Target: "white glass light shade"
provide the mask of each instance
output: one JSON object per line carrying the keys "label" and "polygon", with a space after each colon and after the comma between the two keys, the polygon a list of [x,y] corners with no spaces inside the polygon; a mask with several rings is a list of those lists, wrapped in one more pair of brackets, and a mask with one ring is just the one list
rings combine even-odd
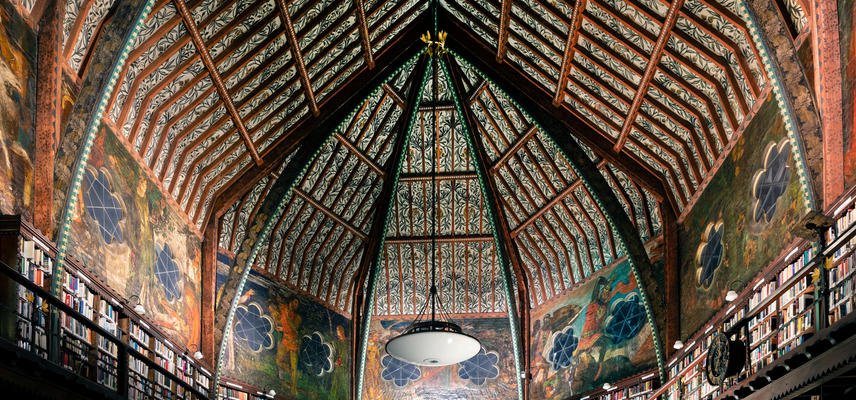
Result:
{"label": "white glass light shade", "polygon": [[142,315],[144,315],[146,312],[145,307],[141,304],[137,304],[136,306],[135,304],[134,310],[137,314]]}
{"label": "white glass light shade", "polygon": [[193,357],[194,359],[201,360],[203,358],[203,354],[199,351],[195,351],[197,352],[194,352]]}
{"label": "white glass light shade", "polygon": [[674,349],[679,350],[683,348],[684,347],[684,343],[682,341],[678,340],[676,340],[673,345],[673,347]]}
{"label": "white glass light shade", "polygon": [[737,292],[733,290],[729,290],[726,294],[725,299],[728,303],[729,302],[736,300],[738,296]]}
{"label": "white glass light shade", "polygon": [[478,354],[481,348],[480,342],[473,337],[459,332],[460,328],[453,324],[436,321],[416,323],[413,328],[389,341],[386,345],[386,352],[394,358],[413,364],[423,366],[441,366],[459,363],[467,360]]}

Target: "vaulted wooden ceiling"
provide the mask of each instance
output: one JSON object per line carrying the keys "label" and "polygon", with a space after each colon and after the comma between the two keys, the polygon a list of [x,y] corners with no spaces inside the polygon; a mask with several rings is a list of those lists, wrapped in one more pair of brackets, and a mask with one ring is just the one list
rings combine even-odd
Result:
{"label": "vaulted wooden ceiling", "polygon": [[[307,135],[303,123],[325,118],[321,111],[338,105],[347,94],[342,90],[356,77],[376,69],[376,59],[391,48],[411,25],[428,21],[431,1],[220,0],[157,0],[135,37],[103,119],[139,157],[197,230],[222,211],[220,246],[235,252],[264,197],[285,164],[281,159],[282,144]],[[591,133],[579,142],[605,179],[650,250],[662,239],[661,200],[679,215],[687,213],[759,103],[765,99],[769,83],[756,46],[735,0],[618,1],[484,0],[462,2],[440,0],[439,15],[463,34],[448,40],[490,49],[492,62],[542,91],[555,107],[581,121]],[[467,106],[479,122],[475,129],[492,164],[488,173],[502,196],[502,211],[529,275],[531,303],[537,306],[622,255],[602,211],[542,131],[501,92],[466,67]],[[365,247],[378,188],[391,174],[386,164],[395,134],[388,129],[405,114],[404,87],[413,71],[404,71],[359,110],[313,163],[257,264],[259,269],[330,306],[348,312],[353,273]],[[391,272],[384,290],[391,296],[375,313],[412,314],[422,279],[406,268],[420,263],[419,224],[402,210],[426,206],[415,193],[425,192],[425,167],[408,164],[393,202],[398,220],[388,235],[384,265]],[[79,77],[88,73],[88,57],[115,0],[68,0],[63,28],[66,70]],[[484,221],[484,204],[476,201],[479,184],[467,157],[441,159],[441,197],[449,210],[467,210],[469,219]],[[477,227],[458,220],[445,227],[444,252],[479,257],[479,274],[494,276],[496,265],[485,252],[493,233],[484,222]],[[447,97],[438,104],[438,113],[420,108],[409,157],[423,154],[432,136],[456,144],[460,141],[459,119]],[[496,284],[479,280],[456,264],[447,266],[476,299]],[[454,313],[504,311],[501,302],[469,301],[468,293],[462,301],[454,297]],[[801,30],[806,18],[798,2],[785,1],[792,25]],[[236,203],[214,210],[216,199],[240,186]],[[641,169],[663,183],[663,192],[638,177]],[[253,182],[241,182],[254,170],[271,171],[251,175]],[[33,2],[23,1],[17,7],[30,11]]]}

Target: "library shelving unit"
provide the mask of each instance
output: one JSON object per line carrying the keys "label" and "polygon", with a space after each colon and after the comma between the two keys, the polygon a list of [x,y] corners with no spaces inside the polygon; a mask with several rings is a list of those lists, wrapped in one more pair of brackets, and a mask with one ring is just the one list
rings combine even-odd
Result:
{"label": "library shelving unit", "polygon": [[[698,332],[691,337],[688,344],[674,354],[667,365],[667,382],[651,394],[651,398],[675,400],[680,399],[694,400],[735,398],[737,391],[741,397],[769,383],[771,377],[780,376],[802,364],[813,357],[797,357],[808,349],[829,348],[835,344],[817,344],[838,331],[842,324],[853,324],[856,320],[852,312],[856,305],[854,267],[856,259],[856,212],[852,196],[839,205],[831,214],[834,224],[817,243],[799,239],[787,255],[775,261],[751,281],[737,298],[721,310]],[[706,353],[713,336],[727,334],[731,340],[742,340],[746,346],[746,364],[739,373],[718,385],[709,384],[703,373]]]}
{"label": "library shelving unit", "polygon": [[16,216],[0,216],[0,344],[6,343],[36,355],[124,397],[132,399],[210,399],[211,374],[150,324],[142,317],[123,305],[118,295],[93,276],[73,258],[67,258],[59,282],[59,297],[49,293],[54,272],[55,246],[27,222]]}
{"label": "library shelving unit", "polygon": [[656,371],[647,371],[623,379],[617,382],[611,384],[610,389],[598,389],[578,398],[580,400],[644,400],[653,392],[657,377]]}
{"label": "library shelving unit", "polygon": [[218,395],[217,400],[269,400],[274,397],[269,395],[264,390],[244,383],[240,383],[227,379],[223,379],[218,388]]}

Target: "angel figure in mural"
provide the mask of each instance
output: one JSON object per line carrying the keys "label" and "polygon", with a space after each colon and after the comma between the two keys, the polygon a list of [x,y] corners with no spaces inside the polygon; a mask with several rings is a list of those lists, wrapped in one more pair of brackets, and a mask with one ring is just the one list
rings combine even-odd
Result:
{"label": "angel figure in mural", "polygon": [[607,278],[602,276],[597,279],[591,295],[591,301],[585,309],[583,329],[573,358],[580,360],[573,373],[574,379],[581,382],[590,382],[596,380],[601,374],[604,365],[606,352],[610,347],[609,338],[604,334],[605,322],[609,312],[610,300],[616,295],[629,293],[632,289],[629,284],[620,281],[612,288]]}
{"label": "angel figure in mural", "polygon": [[338,325],[336,329],[337,340],[335,342],[335,360],[331,386],[330,399],[346,398],[348,394],[347,390],[349,383],[349,374],[345,367],[344,369],[345,357],[348,354],[349,348],[343,325]]}
{"label": "angel figure in mural", "polygon": [[279,305],[279,325],[282,335],[282,339],[277,347],[276,362],[279,369],[279,377],[283,379],[287,370],[291,378],[291,390],[293,394],[297,394],[297,385],[299,374],[298,367],[298,350],[300,341],[298,333],[298,329],[302,321],[302,317],[297,312],[299,301],[295,298],[285,303]]}

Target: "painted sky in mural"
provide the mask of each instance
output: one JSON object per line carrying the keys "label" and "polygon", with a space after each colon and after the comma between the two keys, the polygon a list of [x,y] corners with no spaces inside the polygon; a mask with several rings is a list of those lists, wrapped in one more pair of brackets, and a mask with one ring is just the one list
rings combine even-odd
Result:
{"label": "painted sky in mural", "polygon": [[630,263],[625,259],[613,267],[600,270],[584,283],[542,307],[532,311],[532,339],[530,355],[532,379],[532,398],[545,399],[562,399],[594,389],[606,383],[655,366],[653,333],[647,319],[639,290],[631,271]]}
{"label": "painted sky in mural", "polygon": [[31,221],[33,202],[33,181],[34,131],[36,43],[32,31],[20,18],[7,1],[0,8],[0,74],[0,119],[0,214],[21,214]]}
{"label": "painted sky in mural", "polygon": [[475,357],[462,363],[441,367],[423,367],[400,361],[386,354],[383,347],[388,340],[404,331],[411,321],[372,319],[367,349],[364,376],[363,398],[372,399],[404,400],[475,399],[509,399],[516,398],[516,381],[514,375],[515,368],[513,360],[508,318],[477,318],[453,321],[460,324],[463,330],[479,339],[483,348]]}
{"label": "painted sky in mural", "polygon": [[[350,324],[346,318],[280,285],[272,285],[267,279],[253,272],[248,279],[243,292],[239,298],[233,326],[233,334],[228,340],[226,357],[224,367],[225,375],[235,380],[274,390],[284,395],[302,399],[348,399],[350,394]],[[219,294],[232,260],[228,255],[221,253],[218,257],[217,290]]]}
{"label": "painted sky in mural", "polygon": [[70,230],[70,254],[79,259],[93,272],[126,298],[137,294],[147,311],[147,315],[164,331],[182,344],[199,343],[201,322],[200,295],[200,238],[190,231],[183,220],[168,203],[166,199],[112,133],[105,128],[98,135],[85,170]]}
{"label": "painted sky in mural", "polygon": [[794,149],[786,134],[778,106],[771,96],[761,108],[692,210],[680,227],[681,303],[682,310],[681,337],[688,337],[706,322],[724,303],[724,295],[730,288],[742,288],[758,272],[788,248],[794,239],[789,227],[799,221],[806,211],[792,154]]}

